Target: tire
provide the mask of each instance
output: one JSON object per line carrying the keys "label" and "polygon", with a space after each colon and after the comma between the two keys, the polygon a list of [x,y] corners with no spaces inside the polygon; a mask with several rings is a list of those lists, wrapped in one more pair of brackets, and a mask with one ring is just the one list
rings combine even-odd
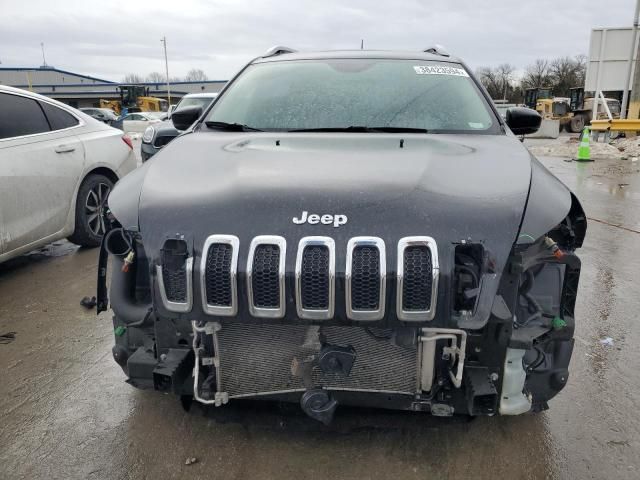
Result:
{"label": "tire", "polygon": [[114,184],[108,177],[100,174],[90,174],[83,181],[79,189],[76,200],[75,223],[75,228],[73,234],[67,238],[71,242],[84,247],[96,247],[100,245],[105,228],[102,218],[102,210],[105,206],[108,195],[112,189]]}
{"label": "tire", "polygon": [[584,128],[586,121],[585,116],[582,114],[576,114],[571,118],[570,125],[570,131],[573,133],[581,133]]}

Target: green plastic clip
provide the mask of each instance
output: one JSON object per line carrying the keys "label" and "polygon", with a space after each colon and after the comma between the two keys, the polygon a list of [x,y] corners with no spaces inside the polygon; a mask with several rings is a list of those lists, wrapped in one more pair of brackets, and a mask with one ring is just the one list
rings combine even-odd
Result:
{"label": "green plastic clip", "polygon": [[559,316],[555,316],[552,321],[552,327],[554,330],[558,330],[563,328],[567,326],[566,322],[561,318]]}
{"label": "green plastic clip", "polygon": [[115,327],[114,334],[119,337],[123,335],[126,331],[126,328],[122,326]]}

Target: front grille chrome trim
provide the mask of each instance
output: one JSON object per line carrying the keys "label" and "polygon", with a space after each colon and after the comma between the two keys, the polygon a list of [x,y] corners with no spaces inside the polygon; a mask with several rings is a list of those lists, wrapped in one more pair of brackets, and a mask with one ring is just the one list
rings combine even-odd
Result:
{"label": "front grille chrome trim", "polygon": [[[396,313],[399,320],[408,321],[428,321],[433,320],[436,311],[439,273],[439,265],[437,245],[436,241],[432,237],[426,236],[413,236],[401,238],[398,243],[397,256],[397,272]],[[408,311],[403,309],[403,293],[404,271],[404,255],[405,249],[412,246],[425,246],[431,251],[432,273],[431,302],[429,310],[414,310]]]}
{"label": "front grille chrome trim", "polygon": [[177,302],[169,300],[166,293],[162,269],[162,265],[156,265],[156,272],[157,280],[162,302],[164,307],[168,311],[178,313],[186,313],[192,311],[193,296],[192,285],[193,263],[193,257],[189,257],[185,260],[186,290],[186,302]]}
{"label": "front grille chrome trim", "polygon": [[[249,310],[251,315],[255,317],[268,318],[280,318],[284,317],[286,309],[285,298],[285,281],[286,239],[280,236],[268,235],[261,235],[253,238],[250,245],[246,270],[248,301]],[[253,284],[253,265],[255,252],[256,248],[261,245],[275,245],[279,247],[279,264],[278,268],[279,288],[279,308],[272,308],[258,307],[254,305]]]}
{"label": "front grille chrome trim", "polygon": [[[210,235],[205,241],[202,251],[202,256],[200,266],[200,277],[202,304],[203,309],[206,314],[222,316],[233,316],[237,315],[238,307],[237,282],[237,272],[239,245],[239,238],[232,235]],[[231,246],[232,251],[232,255],[229,274],[231,289],[231,306],[226,306],[216,305],[208,303],[207,292],[207,265],[209,248],[215,244],[226,244]]]}
{"label": "front grille chrome trim", "polygon": [[[347,246],[345,275],[346,287],[345,293],[346,297],[346,314],[349,319],[354,320],[374,321],[383,319],[385,314],[386,294],[386,254],[384,241],[378,237],[360,236],[362,237],[354,237],[349,240]],[[353,253],[356,247],[368,246],[377,247],[379,254],[379,270],[380,282],[378,306],[380,308],[373,310],[354,310],[352,306],[353,302],[352,295],[352,277]]]}
{"label": "front grille chrome trim", "polygon": [[[325,320],[333,318],[335,310],[335,242],[331,237],[319,236],[309,236],[303,238],[299,241],[295,269],[295,285],[296,307],[298,317],[303,319],[316,320]],[[307,309],[303,308],[302,297],[302,266],[303,256],[305,248],[311,246],[323,246],[327,248],[329,253],[329,268],[328,309]]]}

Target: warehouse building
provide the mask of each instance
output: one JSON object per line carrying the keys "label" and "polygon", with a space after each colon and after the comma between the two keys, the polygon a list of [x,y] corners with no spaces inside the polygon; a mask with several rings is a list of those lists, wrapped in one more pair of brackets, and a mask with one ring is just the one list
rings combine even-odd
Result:
{"label": "warehouse building", "polygon": [[[32,91],[58,100],[77,108],[84,107],[98,107],[101,99],[112,100],[120,97],[117,88],[121,83],[63,70],[47,65],[35,68],[21,67],[0,67],[0,85],[7,85]],[[194,82],[171,82],[169,88],[171,96],[171,103],[175,103],[179,98],[188,93],[219,92],[226,83],[226,80],[209,80]],[[154,83],[146,82],[141,84],[149,88],[149,95],[156,97],[168,99],[166,83]]]}

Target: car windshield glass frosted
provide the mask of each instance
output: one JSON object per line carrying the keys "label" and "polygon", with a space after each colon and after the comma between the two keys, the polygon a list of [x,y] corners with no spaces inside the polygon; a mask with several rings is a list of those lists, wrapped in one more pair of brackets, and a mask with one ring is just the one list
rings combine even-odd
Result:
{"label": "car windshield glass frosted", "polygon": [[373,128],[380,127],[426,129],[430,132],[471,132],[498,133],[497,122],[476,85],[461,65],[452,63],[404,60],[357,59],[281,61],[252,65],[237,79],[219,100],[208,117],[208,121],[243,124],[261,130],[338,129],[357,126]]}

